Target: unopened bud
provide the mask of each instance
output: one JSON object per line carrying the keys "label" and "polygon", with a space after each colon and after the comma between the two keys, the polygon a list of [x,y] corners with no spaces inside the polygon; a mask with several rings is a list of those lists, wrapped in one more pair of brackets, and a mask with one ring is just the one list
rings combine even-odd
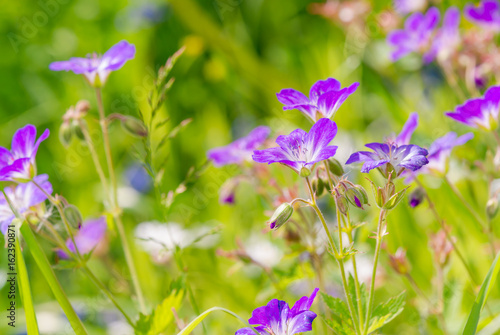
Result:
{"label": "unopened bud", "polygon": [[392,209],[398,205],[404,197],[408,188],[408,187],[396,193],[391,196],[385,203],[382,207],[383,209],[388,210]]}
{"label": "unopened bud", "polygon": [[389,255],[390,266],[398,273],[404,275],[408,273],[409,273],[410,267],[406,255],[406,250],[402,249],[403,248],[398,248],[398,249],[394,255],[389,254]]}
{"label": "unopened bud", "polygon": [[364,210],[363,205],[368,204],[368,197],[363,187],[359,185],[355,185],[354,187],[349,187],[345,193],[345,195],[348,201],[353,205]]}
{"label": "unopened bud", "polygon": [[325,185],[324,181],[321,178],[317,178],[312,181],[312,186],[313,190],[318,197],[322,195],[324,193],[325,189]]}
{"label": "unopened bud", "polygon": [[86,100],[82,100],[78,101],[75,107],[75,110],[81,115],[79,116],[84,116],[88,110],[90,110],[91,107],[89,102]]}
{"label": "unopened bud", "polygon": [[72,137],[73,133],[71,125],[67,122],[63,122],[60,127],[59,130],[59,138],[64,147],[68,147],[71,142]]}
{"label": "unopened bud", "polygon": [[423,189],[419,187],[409,194],[409,205],[414,208],[418,206],[423,201],[425,194]]}
{"label": "unopened bud", "polygon": [[79,140],[84,141],[85,141],[85,137],[82,130],[81,126],[85,126],[84,120],[79,120],[81,121],[74,120],[71,125],[71,128],[73,133]]}
{"label": "unopened bud", "polygon": [[272,216],[268,221],[267,223],[269,223],[271,229],[277,229],[287,222],[292,215],[294,211],[293,206],[289,203],[283,203],[277,208]]}
{"label": "unopened bud", "polygon": [[302,167],[300,171],[300,176],[303,177],[307,177],[311,174],[311,170],[310,169],[306,167]]}
{"label": "unopened bud", "polygon": [[330,171],[330,172],[339,177],[343,176],[344,174],[344,170],[340,162],[334,158],[330,158],[332,159],[327,160],[327,164]]}
{"label": "unopened bud", "polygon": [[341,195],[337,195],[335,200],[338,210],[344,215],[346,215],[348,211],[348,202],[345,196]]}
{"label": "unopened bud", "polygon": [[83,218],[80,212],[76,206],[72,205],[66,205],[68,206],[64,207],[63,212],[68,222],[73,228],[78,229],[81,225],[83,221]]}
{"label": "unopened bud", "polygon": [[499,207],[498,204],[498,200],[495,196],[494,198],[489,199],[486,205],[486,211],[489,218],[492,219],[497,215]]}
{"label": "unopened bud", "polygon": [[133,117],[128,116],[124,116],[121,120],[121,123],[124,129],[131,134],[135,136],[142,137],[146,137],[148,133],[148,131],[146,127],[142,121]]}

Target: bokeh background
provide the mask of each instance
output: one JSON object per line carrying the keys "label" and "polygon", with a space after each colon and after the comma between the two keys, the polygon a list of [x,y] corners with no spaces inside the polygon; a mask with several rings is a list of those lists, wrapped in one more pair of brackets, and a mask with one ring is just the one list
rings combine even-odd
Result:
{"label": "bokeh background", "polygon": [[[81,99],[88,99],[92,106],[88,119],[91,130],[98,134],[97,113],[94,93],[81,76],[63,72],[50,72],[49,63],[95,52],[102,53],[123,38],[136,46],[136,57],[109,77],[103,93],[106,112],[137,116],[139,110],[147,110],[147,95],[157,70],[179,47],[187,48],[171,73],[176,78],[161,113],[171,118],[170,128],[191,117],[193,121],[162,149],[166,159],[162,191],[174,190],[186,177],[190,168],[204,165],[207,151],[242,136],[258,125],[269,125],[276,136],[298,128],[309,129],[309,122],[297,111],[283,112],[275,94],[281,89],[291,87],[306,92],[315,81],[333,76],[346,85],[359,81],[361,87],[346,101],[335,118],[340,130],[335,144],[342,146],[338,156],[341,161],[366,142],[379,141],[392,133],[398,133],[411,111],[419,111],[421,123],[412,141],[425,147],[451,129],[461,134],[468,130],[444,117],[443,113],[462,102],[447,84],[436,65],[424,66],[418,56],[410,56],[393,65],[385,39],[387,25],[402,26],[386,14],[394,5],[389,1],[372,1],[361,25],[325,18],[313,1],[289,0],[187,0],[155,1],[41,0],[37,2],[4,2],[0,16],[0,74],[0,144],[8,147],[14,131],[28,123],[51,130],[51,137],[39,148],[38,171],[49,174],[55,191],[80,208],[85,217],[96,217],[103,212],[99,182],[86,147],[75,141],[66,150],[57,138],[64,111]],[[164,221],[153,191],[136,187],[148,181],[132,182],[131,171],[139,162],[134,152],[142,143],[114,124],[110,130],[114,156],[119,175],[120,198],[125,210],[125,221],[149,307],[157,305],[175,287],[188,283],[190,290],[177,314],[185,323],[212,306],[222,306],[248,318],[253,309],[276,297],[292,302],[312,290],[312,270],[283,239],[283,233],[270,233],[264,229],[270,208],[247,182],[238,187],[235,206],[219,205],[218,190],[227,178],[239,173],[238,168],[206,168],[176,199],[168,211],[168,220],[185,240],[211,230],[213,234],[180,251],[181,265],[168,253],[155,261],[133,236],[139,222]],[[428,296],[435,294],[433,260],[428,246],[429,234],[439,229],[425,204],[413,210],[405,202],[390,214],[386,249],[393,253],[399,246],[407,249],[413,277]],[[107,301],[77,269],[57,269],[57,276],[93,334],[126,334],[127,329]],[[425,179],[441,215],[447,219],[478,276],[483,278],[492,261],[485,256],[486,242],[449,188],[440,179]],[[442,333],[425,300],[415,294],[407,280],[393,273],[383,253],[376,301],[408,290],[406,311],[384,329],[383,334]],[[478,212],[489,197],[481,172],[471,162],[484,159],[487,147],[494,139],[477,132],[473,141],[456,150],[449,174]],[[134,303],[122,252],[116,233],[111,226],[106,240],[89,263],[128,311],[134,312]],[[30,255],[25,255],[40,325],[46,335],[72,333]],[[447,307],[445,313],[452,334],[461,329],[475,294],[464,280],[464,269],[453,258],[446,276]],[[279,291],[261,268],[218,255],[217,250],[229,251],[238,248],[238,240],[261,261],[268,261],[281,282]],[[194,334],[232,334],[241,324],[223,313],[210,316]],[[355,218],[369,222],[357,242],[369,269],[374,243],[368,236],[375,227],[374,211],[358,211]],[[341,294],[337,269],[333,259],[325,269],[332,294]],[[284,184],[299,182],[290,172],[278,167],[271,169]],[[5,284],[6,252],[0,249],[0,287]],[[322,204],[331,222],[334,216],[334,208],[326,200]],[[461,1],[438,1],[437,6],[443,10],[452,3],[463,8]],[[15,334],[23,334],[23,316],[20,308]],[[367,186],[363,176],[349,171],[351,179]],[[8,300],[5,286],[0,291],[2,306]],[[56,261],[49,244],[44,244],[50,260]],[[0,334],[13,332],[0,322]]]}

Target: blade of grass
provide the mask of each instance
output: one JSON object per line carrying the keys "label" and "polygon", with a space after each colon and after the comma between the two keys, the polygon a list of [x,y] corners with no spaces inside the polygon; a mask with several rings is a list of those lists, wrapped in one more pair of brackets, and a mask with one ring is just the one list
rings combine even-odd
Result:
{"label": "blade of grass", "polygon": [[39,333],[38,326],[31,293],[29,279],[26,267],[21,249],[19,244],[19,240],[17,237],[15,240],[15,246],[16,268],[19,280],[18,281],[18,285],[23,306],[25,313],[26,322],[27,326],[27,333],[31,335],[38,335]]}
{"label": "blade of grass", "polygon": [[84,335],[88,334],[83,324],[73,308],[62,288],[44,252],[32,231],[30,226],[26,223],[22,223],[20,230],[36,263],[42,273],[60,306],[61,306],[73,329],[77,335]]}
{"label": "blade of grass", "polygon": [[198,325],[200,323],[211,313],[215,311],[222,311],[234,317],[240,321],[248,327],[250,327],[257,335],[259,334],[253,327],[249,326],[247,322],[242,318],[233,312],[229,310],[219,307],[214,307],[207,310],[201,314],[177,334],[178,335],[189,335]]}
{"label": "blade of grass", "polygon": [[500,270],[500,262],[498,261],[500,257],[500,253],[498,253],[487,274],[481,286],[480,290],[476,299],[473,305],[470,313],[464,330],[463,335],[472,335],[476,334],[478,323],[479,323],[480,313],[485,304],[489,294],[492,287],[492,283],[496,282],[497,277]]}

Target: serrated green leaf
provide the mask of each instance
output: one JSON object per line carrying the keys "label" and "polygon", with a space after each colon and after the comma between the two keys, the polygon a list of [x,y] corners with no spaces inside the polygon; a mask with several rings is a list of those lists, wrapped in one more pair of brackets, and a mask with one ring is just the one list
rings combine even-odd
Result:
{"label": "serrated green leaf", "polygon": [[174,317],[172,310],[173,308],[177,309],[180,307],[184,294],[182,290],[176,291],[174,289],[168,297],[164,299],[162,303],[157,306],[153,312],[149,315],[140,314],[139,320],[136,325],[136,335],[159,335],[164,333],[168,327],[172,324]]}
{"label": "serrated green leaf", "polygon": [[373,311],[370,321],[370,325],[368,331],[368,335],[391,321],[399,314],[403,311],[405,303],[406,296],[406,292],[402,292],[402,293],[395,297],[391,298],[386,302],[377,306]]}
{"label": "serrated green leaf", "polygon": [[348,335],[355,334],[351,318],[348,307],[342,299],[330,296],[324,293],[320,293],[327,306],[330,309],[331,319],[325,319],[326,324],[333,330],[338,334],[343,335]]}

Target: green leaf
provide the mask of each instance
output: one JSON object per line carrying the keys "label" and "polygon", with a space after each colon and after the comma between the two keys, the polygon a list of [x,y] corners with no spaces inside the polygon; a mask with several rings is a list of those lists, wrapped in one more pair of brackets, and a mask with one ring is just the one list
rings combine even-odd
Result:
{"label": "green leaf", "polygon": [[26,321],[27,329],[27,333],[31,335],[39,335],[37,320],[34,308],[33,303],[31,292],[29,279],[26,267],[21,249],[19,243],[19,239],[15,237],[15,255],[17,263],[16,268],[19,277],[18,284],[20,291],[20,295],[23,305],[25,312]]}
{"label": "green leaf", "polygon": [[500,270],[500,262],[498,262],[500,255],[500,253],[498,253],[487,274],[481,286],[480,290],[472,307],[465,327],[462,335],[472,335],[476,333],[481,311],[485,304],[491,289],[492,283],[496,282],[497,277]]}
{"label": "green leaf", "polygon": [[321,295],[327,306],[330,309],[331,319],[325,319],[326,324],[332,329],[335,333],[343,335],[347,335],[356,334],[352,324],[352,319],[350,315],[348,307],[342,299],[330,296],[321,292]]}
{"label": "green leaf", "polygon": [[184,328],[184,329],[180,331],[177,335],[189,335],[198,325],[200,323],[211,313],[215,311],[222,311],[228,314],[229,314],[242,322],[246,327],[250,327],[255,333],[255,334],[259,335],[259,334],[253,327],[249,326],[247,322],[242,318],[233,312],[229,310],[219,307],[214,307],[207,310],[201,314]]}
{"label": "green leaf", "polygon": [[368,331],[368,335],[394,319],[398,315],[403,311],[405,303],[406,293],[407,292],[403,292],[395,297],[389,299],[387,302],[377,306],[372,312],[372,316],[370,320],[370,325]]}
{"label": "green leaf", "polygon": [[172,308],[178,309],[180,306],[184,295],[182,290],[178,291],[174,290],[168,297],[164,299],[162,303],[157,306],[153,312],[149,315],[140,314],[139,319],[136,325],[136,335],[156,335],[163,334],[172,323],[174,319]]}

